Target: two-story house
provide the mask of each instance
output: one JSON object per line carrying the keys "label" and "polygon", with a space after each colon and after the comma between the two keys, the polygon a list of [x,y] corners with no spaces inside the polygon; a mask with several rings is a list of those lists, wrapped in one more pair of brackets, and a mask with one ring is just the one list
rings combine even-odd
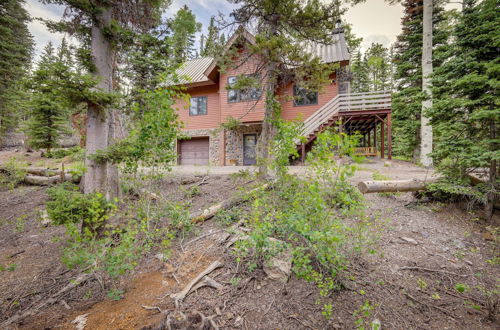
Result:
{"label": "two-story house", "polygon": [[[242,29],[227,42],[226,49],[236,48],[238,56],[245,59],[221,71],[215,59],[210,57],[199,58],[187,62],[179,69],[178,74],[182,79],[180,83],[185,86],[190,101],[178,100],[176,106],[179,115],[184,124],[183,134],[192,138],[179,140],[177,144],[178,163],[182,165],[253,165],[256,161],[256,146],[264,117],[264,97],[260,88],[251,89],[245,93],[229,88],[241,74],[253,74],[260,62],[257,56],[248,54],[245,44],[254,42],[253,37],[248,31]],[[330,45],[311,44],[307,47],[308,51],[317,56],[325,63],[340,63],[340,69],[330,77],[330,83],[326,85],[321,93],[309,92],[293,82],[281,86],[277,92],[282,108],[281,116],[287,120],[301,118],[304,122],[303,135],[308,138],[307,143],[297,146],[303,156],[310,148],[318,131],[340,122],[341,129],[349,133],[358,132],[364,137],[362,153],[373,155],[377,155],[377,126],[384,141],[384,127],[388,127],[387,142],[390,158],[390,95],[383,92],[368,94],[349,94],[349,79],[343,79],[342,73],[348,72],[350,56],[342,27],[338,28],[334,35],[334,42]],[[237,129],[227,130],[220,129],[221,124],[225,122],[229,116],[236,119],[241,123]],[[382,155],[384,155],[384,143],[379,143]]]}

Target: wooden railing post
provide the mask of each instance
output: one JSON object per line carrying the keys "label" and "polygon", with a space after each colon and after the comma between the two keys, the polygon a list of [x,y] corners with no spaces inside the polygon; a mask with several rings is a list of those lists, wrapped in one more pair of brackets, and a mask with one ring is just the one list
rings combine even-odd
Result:
{"label": "wooden railing post", "polygon": [[383,160],[385,152],[384,147],[385,143],[384,130],[385,130],[384,125],[384,121],[379,122],[381,123],[381,157]]}
{"label": "wooden railing post", "polygon": [[305,163],[305,143],[302,143],[301,148],[301,162],[303,166]]}
{"label": "wooden railing post", "polygon": [[388,113],[387,118],[387,131],[388,129],[387,136],[388,154],[388,159],[391,160],[392,158],[392,130],[391,113]]}

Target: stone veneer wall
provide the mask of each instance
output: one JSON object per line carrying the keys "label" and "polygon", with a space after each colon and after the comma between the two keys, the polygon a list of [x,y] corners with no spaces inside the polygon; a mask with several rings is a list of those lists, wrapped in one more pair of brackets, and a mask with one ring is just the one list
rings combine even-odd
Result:
{"label": "stone veneer wall", "polygon": [[219,134],[217,134],[216,130],[212,129],[197,129],[193,130],[183,130],[182,133],[183,134],[190,137],[209,137],[209,165],[219,165],[220,158],[219,147],[220,143],[220,139]]}
{"label": "stone veneer wall", "polygon": [[[252,134],[256,133],[258,138],[261,131],[261,124],[256,125],[243,125],[234,131],[226,131],[226,141],[225,145],[226,149],[226,165],[243,165],[243,134]],[[221,143],[223,140],[223,133],[213,129],[198,129],[194,130],[183,130],[182,133],[187,136],[192,137],[209,137],[209,165],[222,165],[221,162],[223,155],[223,151],[220,147]]]}
{"label": "stone veneer wall", "polygon": [[258,138],[260,134],[262,128],[261,123],[257,125],[244,125],[240,126],[237,130],[233,131],[226,131],[226,165],[243,165],[243,135],[256,133]]}

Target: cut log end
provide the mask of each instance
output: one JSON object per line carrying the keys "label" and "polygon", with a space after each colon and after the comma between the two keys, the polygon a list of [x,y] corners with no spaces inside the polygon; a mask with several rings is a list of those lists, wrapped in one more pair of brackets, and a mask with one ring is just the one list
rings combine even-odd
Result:
{"label": "cut log end", "polygon": [[363,181],[358,183],[358,188],[363,194],[370,193],[397,192],[410,192],[422,190],[426,189],[426,185],[436,181],[436,179],[430,179],[425,181],[413,179],[411,180],[398,180],[376,181]]}

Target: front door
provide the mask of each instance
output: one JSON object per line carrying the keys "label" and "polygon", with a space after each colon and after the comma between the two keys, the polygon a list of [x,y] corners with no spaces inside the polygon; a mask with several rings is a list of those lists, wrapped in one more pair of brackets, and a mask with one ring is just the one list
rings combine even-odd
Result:
{"label": "front door", "polygon": [[256,163],[256,153],[257,135],[255,134],[244,134],[243,137],[243,151],[244,155],[243,160],[243,165],[255,165]]}

